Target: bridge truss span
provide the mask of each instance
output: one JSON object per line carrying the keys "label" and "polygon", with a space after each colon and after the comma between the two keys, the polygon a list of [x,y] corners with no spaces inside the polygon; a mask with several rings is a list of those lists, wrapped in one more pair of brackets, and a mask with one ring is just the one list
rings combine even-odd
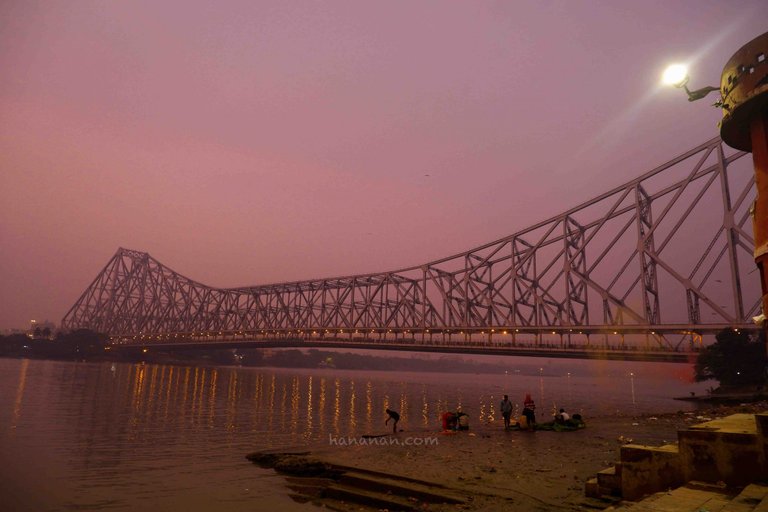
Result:
{"label": "bridge truss span", "polygon": [[386,342],[407,340],[428,344],[453,343],[465,344],[590,346],[598,333],[601,343],[650,350],[682,350],[684,340],[697,341],[724,328],[755,329],[750,317],[759,314],[760,288],[754,270],[750,206],[754,199],[754,176],[746,153],[731,151],[717,137],[623,185],[552,218],[472,250],[418,266],[389,272],[229,289],[209,287],[180,275],[144,253],[120,248],[65,316],[61,324],[67,329],[86,328],[110,334],[115,339],[140,342],[178,340],[215,342],[224,339],[302,339]]}

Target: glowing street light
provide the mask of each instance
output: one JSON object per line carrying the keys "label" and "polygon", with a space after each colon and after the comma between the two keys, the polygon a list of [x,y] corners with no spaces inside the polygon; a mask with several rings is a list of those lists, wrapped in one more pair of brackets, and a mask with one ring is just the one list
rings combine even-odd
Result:
{"label": "glowing street light", "polygon": [[[695,101],[707,96],[710,92],[719,91],[718,87],[709,86],[692,91],[689,90],[687,86],[689,80],[688,69],[686,65],[682,64],[671,64],[664,72],[662,76],[662,83],[666,85],[670,85],[675,87],[684,89],[688,97],[688,101]],[[715,105],[720,106],[719,102]]]}
{"label": "glowing street light", "polygon": [[689,79],[687,66],[683,64],[672,64],[665,70],[662,76],[662,83],[665,85],[669,85],[680,88],[687,84]]}

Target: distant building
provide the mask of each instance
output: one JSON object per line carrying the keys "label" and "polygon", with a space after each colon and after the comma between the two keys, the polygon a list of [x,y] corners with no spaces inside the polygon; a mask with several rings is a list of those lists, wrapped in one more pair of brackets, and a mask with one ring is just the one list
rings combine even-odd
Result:
{"label": "distant building", "polygon": [[44,337],[52,340],[56,327],[56,325],[48,320],[40,322],[34,319],[30,321],[30,328],[27,334],[30,338],[39,338]]}

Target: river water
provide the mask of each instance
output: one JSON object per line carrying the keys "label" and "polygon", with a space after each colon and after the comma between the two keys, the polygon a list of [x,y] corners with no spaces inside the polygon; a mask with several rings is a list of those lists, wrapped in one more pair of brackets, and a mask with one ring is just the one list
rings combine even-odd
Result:
{"label": "river water", "polygon": [[504,392],[518,405],[529,391],[538,404],[538,418],[546,417],[553,406],[563,406],[586,417],[670,412],[692,408],[688,402],[674,401],[671,397],[703,392],[707,385],[691,383],[692,365],[661,363],[557,360],[507,357],[509,369],[497,374],[417,373],[227,367],[202,367],[117,363],[83,363],[0,358],[0,510],[26,511],[113,510],[189,511],[316,510],[315,506],[293,502],[278,475],[247,462],[245,454],[261,449],[310,446],[329,442],[329,436],[351,436],[387,432],[383,424],[387,407],[401,412],[400,427],[411,432],[438,431],[440,411],[461,409],[470,415],[470,427],[497,428],[499,421],[497,407]]}

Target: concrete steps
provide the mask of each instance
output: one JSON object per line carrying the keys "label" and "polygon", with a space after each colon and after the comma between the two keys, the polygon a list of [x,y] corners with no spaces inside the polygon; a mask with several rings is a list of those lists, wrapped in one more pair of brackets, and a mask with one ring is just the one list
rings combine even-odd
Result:
{"label": "concrete steps", "polygon": [[421,509],[432,504],[465,505],[466,498],[442,489],[436,488],[425,482],[418,482],[411,479],[403,480],[390,476],[385,477],[380,475],[361,472],[350,471],[344,473],[337,479],[333,481],[320,490],[318,503],[324,503],[328,500],[345,503],[354,503],[377,509],[398,510],[408,511]]}
{"label": "concrete steps", "polygon": [[[659,502],[655,506],[666,506],[665,491],[680,488],[680,496],[687,496],[700,492],[705,500],[712,499],[719,503],[727,492],[744,489],[747,494],[722,509],[728,512],[732,508],[734,512],[754,509],[743,506],[750,498],[746,489],[757,492],[750,484],[761,481],[768,481],[768,414],[736,414],[692,426],[678,431],[678,443],[661,446],[625,445],[620,448],[620,460],[613,467],[601,471],[585,484],[585,494],[590,498],[617,497],[627,501]],[[711,512],[712,507],[720,506],[713,503],[701,509]],[[768,512],[768,503],[766,503],[764,512]],[[709,499],[705,493],[712,493]]]}
{"label": "concrete steps", "polygon": [[436,483],[351,467],[324,463],[304,454],[267,452],[247,455],[249,460],[265,467],[271,467],[286,475],[287,486],[292,492],[291,497],[298,502],[311,502],[335,510],[380,510],[403,511],[420,510],[432,505],[465,506],[468,500],[466,496]]}
{"label": "concrete steps", "polygon": [[601,498],[605,496],[621,497],[621,463],[617,462],[613,467],[607,468],[597,473],[596,477],[591,479],[586,482],[585,491],[586,496],[594,498]]}
{"label": "concrete steps", "polygon": [[750,484],[723,509],[723,512],[747,512],[764,511],[768,510],[768,486],[755,484]]}
{"label": "concrete steps", "polygon": [[336,501],[344,503],[354,503],[381,510],[382,509],[390,510],[407,511],[417,510],[420,506],[417,500],[410,500],[402,496],[390,495],[377,492],[368,491],[355,487],[351,487],[337,484],[333,484],[326,488],[323,492],[322,498]]}
{"label": "concrete steps", "polygon": [[757,484],[750,484],[735,496],[722,492],[722,489],[708,489],[694,486],[685,486],[666,492],[658,493],[639,502],[624,502],[605,510],[614,511],[641,512],[768,512],[768,486]]}
{"label": "concrete steps", "polygon": [[297,477],[288,476],[286,479],[286,485],[292,493],[292,497],[298,501],[304,502],[314,499],[321,498],[325,488],[334,483],[334,480],[327,478]]}
{"label": "concrete steps", "polygon": [[391,476],[385,477],[350,471],[343,474],[338,480],[339,484],[384,494],[400,496],[426,503],[435,503],[462,504],[466,502],[465,498],[445,490],[436,491],[434,486],[411,480],[404,480],[392,478]]}

